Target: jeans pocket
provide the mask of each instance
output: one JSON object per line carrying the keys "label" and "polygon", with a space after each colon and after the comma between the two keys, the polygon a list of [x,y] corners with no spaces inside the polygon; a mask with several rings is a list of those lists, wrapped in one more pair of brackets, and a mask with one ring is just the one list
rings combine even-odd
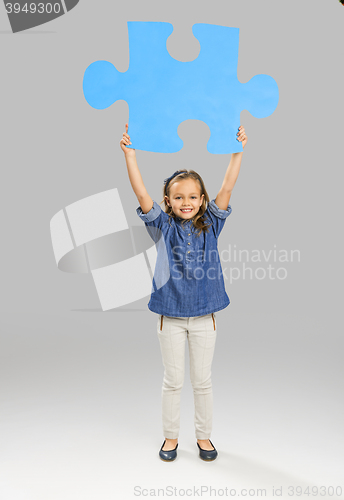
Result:
{"label": "jeans pocket", "polygon": [[215,313],[212,313],[213,328],[215,332],[216,330],[216,324]]}
{"label": "jeans pocket", "polygon": [[163,315],[159,315],[158,322],[158,331],[161,332],[162,332],[163,328],[163,323],[164,317]]}

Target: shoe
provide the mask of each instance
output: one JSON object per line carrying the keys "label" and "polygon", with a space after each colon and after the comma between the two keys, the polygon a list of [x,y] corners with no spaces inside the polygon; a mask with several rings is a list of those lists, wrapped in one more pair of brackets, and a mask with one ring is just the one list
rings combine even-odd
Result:
{"label": "shoe", "polygon": [[208,461],[212,461],[216,459],[218,455],[218,453],[215,447],[209,438],[210,443],[213,447],[215,449],[211,450],[205,450],[201,448],[197,441],[197,445],[199,449],[199,457],[203,460]]}
{"label": "shoe", "polygon": [[166,461],[170,461],[168,462],[175,460],[177,456],[177,452],[178,442],[176,446],[173,450],[167,450],[169,451],[162,450],[166,441],[166,438],[164,442],[165,443],[163,443],[159,452],[159,457],[160,455],[161,460]]}

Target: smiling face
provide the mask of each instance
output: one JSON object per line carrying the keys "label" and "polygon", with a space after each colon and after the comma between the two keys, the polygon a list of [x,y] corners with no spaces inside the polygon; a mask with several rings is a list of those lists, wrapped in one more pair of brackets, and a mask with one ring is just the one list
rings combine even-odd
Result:
{"label": "smiling face", "polygon": [[172,209],[175,215],[183,219],[191,219],[197,214],[203,201],[204,195],[200,196],[200,189],[199,184],[196,180],[189,178],[190,179],[185,179],[175,182],[170,188],[170,197],[165,196],[167,204],[172,207]]}

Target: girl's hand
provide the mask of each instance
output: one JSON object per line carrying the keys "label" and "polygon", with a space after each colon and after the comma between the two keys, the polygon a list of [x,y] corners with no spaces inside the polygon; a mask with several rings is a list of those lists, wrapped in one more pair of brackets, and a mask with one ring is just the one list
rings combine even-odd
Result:
{"label": "girl's hand", "polygon": [[238,137],[237,138],[238,141],[242,142],[242,144],[243,148],[244,148],[247,142],[247,138],[244,127],[242,126],[240,126],[238,130],[240,131],[237,134]]}
{"label": "girl's hand", "polygon": [[123,151],[125,155],[130,154],[135,154],[135,149],[127,148],[126,145],[132,144],[130,140],[130,136],[128,134],[128,123],[125,124],[126,132],[122,134],[124,135],[123,136],[120,142],[120,146]]}

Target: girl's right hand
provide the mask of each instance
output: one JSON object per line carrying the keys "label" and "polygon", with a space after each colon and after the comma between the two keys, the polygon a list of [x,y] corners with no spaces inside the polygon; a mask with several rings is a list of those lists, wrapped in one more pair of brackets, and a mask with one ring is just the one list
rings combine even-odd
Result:
{"label": "girl's right hand", "polygon": [[132,144],[130,140],[130,137],[127,132],[128,132],[128,123],[125,124],[126,132],[123,133],[123,136],[120,142],[120,146],[123,151],[125,155],[128,154],[133,154],[135,153],[135,149],[127,148],[126,145]]}

